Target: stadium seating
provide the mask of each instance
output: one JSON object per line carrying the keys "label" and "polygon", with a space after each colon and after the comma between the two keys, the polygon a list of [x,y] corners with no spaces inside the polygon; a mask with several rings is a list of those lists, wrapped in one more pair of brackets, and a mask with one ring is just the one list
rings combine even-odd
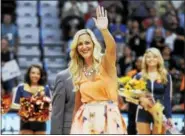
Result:
{"label": "stadium seating", "polygon": [[37,1],[16,1],[16,5],[19,7],[25,7],[23,8],[32,7],[37,7]]}
{"label": "stadium seating", "polygon": [[60,21],[59,18],[44,17],[43,18],[42,16],[41,23],[41,28],[44,29],[49,29],[47,28],[54,29],[59,29],[60,25]]}
{"label": "stadium seating", "polygon": [[16,8],[16,15],[19,17],[35,17],[37,14],[37,8],[35,7],[18,7],[20,8]]}
{"label": "stadium seating", "polygon": [[39,29],[36,27],[32,27],[34,28],[22,28],[18,29],[18,31],[20,38],[20,44],[39,44]]}
{"label": "stadium seating", "polygon": [[37,17],[19,17],[18,19],[17,17],[16,23],[19,29],[20,28],[34,28],[38,26],[38,21]]}

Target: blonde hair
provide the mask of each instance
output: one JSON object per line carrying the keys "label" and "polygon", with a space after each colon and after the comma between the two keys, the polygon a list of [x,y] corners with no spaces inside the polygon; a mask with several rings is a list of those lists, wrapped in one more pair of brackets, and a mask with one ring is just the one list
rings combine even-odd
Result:
{"label": "blonde hair", "polygon": [[69,70],[71,74],[74,87],[74,91],[78,91],[79,90],[79,86],[78,82],[80,81],[81,71],[85,64],[83,59],[79,54],[77,50],[77,46],[79,37],[84,34],[88,34],[90,36],[94,46],[93,55],[93,63],[94,67],[97,72],[99,71],[99,66],[101,62],[101,59],[103,55],[101,52],[102,50],[101,46],[94,34],[90,29],[81,29],[83,30],[79,30],[74,36],[74,38],[71,44],[71,49],[70,56],[71,60],[69,64]]}
{"label": "blonde hair", "polygon": [[167,70],[166,70],[164,65],[164,61],[160,52],[157,48],[150,48],[148,49],[147,49],[144,55],[142,62],[142,78],[145,80],[149,79],[147,68],[148,68],[146,62],[146,57],[149,52],[153,53],[152,54],[157,56],[159,61],[158,60],[157,71],[158,72],[160,76],[159,78],[161,81],[161,83],[166,84],[167,82]]}

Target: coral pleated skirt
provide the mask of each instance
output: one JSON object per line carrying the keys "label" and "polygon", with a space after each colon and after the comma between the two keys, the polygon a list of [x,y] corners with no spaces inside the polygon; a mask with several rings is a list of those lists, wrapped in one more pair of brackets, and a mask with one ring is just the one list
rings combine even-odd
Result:
{"label": "coral pleated skirt", "polygon": [[74,120],[71,127],[71,134],[127,134],[126,125],[122,117],[118,108],[117,104],[112,102],[113,101],[105,101],[101,102],[93,102],[85,104],[82,105],[77,112],[74,118]]}

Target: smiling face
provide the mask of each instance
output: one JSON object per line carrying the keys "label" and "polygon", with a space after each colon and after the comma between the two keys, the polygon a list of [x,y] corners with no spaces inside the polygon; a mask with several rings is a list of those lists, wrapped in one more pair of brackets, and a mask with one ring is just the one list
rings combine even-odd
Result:
{"label": "smiling face", "polygon": [[29,74],[30,78],[31,84],[38,84],[39,81],[41,77],[41,74],[39,69],[35,67],[32,67]]}
{"label": "smiling face", "polygon": [[81,57],[83,57],[85,59],[91,59],[93,57],[93,53],[94,47],[91,37],[87,34],[83,34],[80,36],[79,37],[77,45],[77,50]]}
{"label": "smiling face", "polygon": [[151,52],[149,52],[146,54],[145,61],[147,66],[150,67],[157,67],[157,66],[159,62],[159,57]]}

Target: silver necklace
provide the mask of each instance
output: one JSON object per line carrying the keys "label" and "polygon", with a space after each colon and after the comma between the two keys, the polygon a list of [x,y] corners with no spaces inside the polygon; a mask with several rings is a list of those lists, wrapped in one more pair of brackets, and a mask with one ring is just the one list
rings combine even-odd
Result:
{"label": "silver necklace", "polygon": [[86,76],[90,76],[95,72],[97,71],[92,67],[92,68],[88,70],[87,70],[84,66],[83,71],[85,75]]}

